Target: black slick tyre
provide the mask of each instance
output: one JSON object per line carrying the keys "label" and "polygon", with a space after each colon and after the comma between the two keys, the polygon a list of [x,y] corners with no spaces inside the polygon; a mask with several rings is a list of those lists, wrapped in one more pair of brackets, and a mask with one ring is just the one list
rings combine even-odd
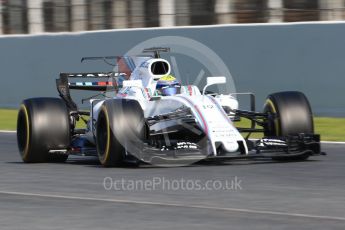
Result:
{"label": "black slick tyre", "polygon": [[146,129],[143,111],[139,103],[135,100],[119,99],[115,99],[111,100],[106,100],[101,107],[96,124],[96,143],[99,160],[102,165],[107,167],[120,166],[129,161],[131,165],[138,165],[139,161],[138,157],[142,148],[143,142],[146,136]]}
{"label": "black slick tyre", "polygon": [[27,163],[58,162],[63,162],[67,160],[68,155],[57,153],[50,153],[49,150],[64,150],[68,148],[70,143],[70,126],[68,109],[65,103],[60,98],[31,98],[23,101],[19,108],[17,120],[17,143],[22,160]]}
{"label": "black slick tyre", "polygon": [[[264,135],[267,137],[276,137],[301,134],[301,133],[310,134],[314,134],[314,129],[313,116],[311,108],[307,98],[303,93],[295,91],[289,91],[283,92],[274,93],[268,96],[265,103],[264,108],[264,112],[269,112],[272,116],[272,118],[268,120],[267,126],[265,128]],[[294,156],[278,157],[272,159],[279,160],[306,160],[309,156],[309,154],[303,154],[305,155]]]}

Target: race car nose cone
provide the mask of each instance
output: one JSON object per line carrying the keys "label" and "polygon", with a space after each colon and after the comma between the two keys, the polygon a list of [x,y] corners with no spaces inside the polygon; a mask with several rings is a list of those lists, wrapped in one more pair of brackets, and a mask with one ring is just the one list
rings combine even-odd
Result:
{"label": "race car nose cone", "polygon": [[239,146],[237,142],[226,141],[222,143],[223,145],[222,144],[223,149],[227,152],[234,152],[238,150]]}

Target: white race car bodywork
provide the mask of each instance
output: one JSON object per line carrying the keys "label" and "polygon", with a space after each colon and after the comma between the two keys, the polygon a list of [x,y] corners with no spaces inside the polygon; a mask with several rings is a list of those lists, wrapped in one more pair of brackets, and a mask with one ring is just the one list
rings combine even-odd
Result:
{"label": "white race car bodywork", "polygon": [[[309,156],[321,154],[320,135],[314,133],[313,117],[310,104],[303,92],[289,91],[272,93],[268,96],[262,112],[256,111],[254,93],[222,94],[207,91],[208,86],[227,83],[224,76],[208,76],[205,87],[199,88],[194,85],[183,85],[171,74],[169,61],[160,58],[160,52],[170,52],[170,47],[150,47],[142,52],[154,54],[145,56],[123,56],[83,57],[82,60],[101,60],[115,67],[112,72],[61,73],[56,83],[60,98],[30,98],[24,100],[18,113],[17,132],[18,147],[24,162],[62,162],[67,160],[68,155],[97,156],[102,165],[108,167],[118,166],[127,163],[135,165],[146,163],[165,166],[188,165],[202,160],[211,161],[238,159],[270,158],[268,159],[295,161],[306,160]],[[82,99],[82,103],[89,100],[91,109],[81,110],[71,96],[70,90],[81,90],[97,92],[90,97]],[[235,95],[246,95],[250,97],[250,110],[240,110]],[[250,127],[235,127],[234,122],[240,121],[241,118],[248,119],[251,123]],[[260,133],[265,136],[258,140],[249,140],[250,133]],[[83,121],[87,126],[80,128],[76,121]],[[106,60],[117,60],[115,65]],[[242,133],[247,133],[246,137],[242,138]]]}
{"label": "white race car bodywork", "polygon": [[[221,146],[223,151],[231,153],[240,151],[239,143],[243,143],[241,151],[246,154],[248,153],[247,143],[229,118],[233,115],[225,113],[223,106],[234,110],[238,109],[238,102],[235,97],[228,95],[218,95],[215,97],[208,95],[202,95],[197,86],[181,86],[181,93],[173,96],[154,96],[157,80],[165,75],[170,74],[170,65],[165,59],[149,59],[140,57],[142,62],[137,64],[138,66],[132,73],[129,80],[123,82],[123,88],[120,89],[115,98],[122,99],[120,98],[132,99],[139,102],[143,110],[145,118],[153,117],[158,115],[170,113],[181,108],[189,108],[197,124],[207,138],[210,148],[207,154],[216,156],[218,147]],[[89,128],[87,134],[89,140],[94,142],[95,130],[94,124],[97,120],[100,109],[104,100],[91,100],[91,114]],[[170,126],[173,121],[168,121],[155,124],[149,129],[156,130],[164,130]],[[163,64],[167,67],[166,71],[161,74],[154,74],[152,70],[152,65]],[[211,84],[218,84],[216,82]]]}

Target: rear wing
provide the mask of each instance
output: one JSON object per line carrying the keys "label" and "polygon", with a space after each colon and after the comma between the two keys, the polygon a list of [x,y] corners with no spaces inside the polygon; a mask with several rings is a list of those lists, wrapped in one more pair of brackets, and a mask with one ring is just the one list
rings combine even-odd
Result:
{"label": "rear wing", "polygon": [[[66,103],[69,108],[73,111],[77,111],[77,106],[71,97],[70,93],[70,89],[79,90],[104,91],[109,90],[110,86],[114,91],[118,91],[118,86],[116,77],[126,74],[122,73],[116,73],[112,72],[108,73],[104,72],[97,72],[95,73],[60,73],[59,79],[56,79],[56,84],[59,95]],[[90,79],[97,79],[96,81],[84,81],[70,82],[69,79],[71,78],[76,78],[81,79],[85,78]],[[106,81],[98,79],[108,79]]]}
{"label": "rear wing", "polygon": [[[136,65],[132,57],[122,56],[107,56],[103,57],[82,57],[81,62],[89,60],[102,60],[109,64],[113,66],[118,66],[118,72],[101,72],[79,73],[60,73],[59,79],[56,79],[56,83],[57,89],[61,98],[65,101],[68,107],[73,111],[77,111],[77,106],[72,99],[70,95],[70,89],[79,90],[103,91],[107,91],[110,88],[116,92],[121,85],[123,80],[128,80]],[[116,59],[116,64],[114,65],[106,61],[112,59]],[[70,79],[78,79],[78,81],[70,81]],[[87,79],[85,81],[82,79]]]}

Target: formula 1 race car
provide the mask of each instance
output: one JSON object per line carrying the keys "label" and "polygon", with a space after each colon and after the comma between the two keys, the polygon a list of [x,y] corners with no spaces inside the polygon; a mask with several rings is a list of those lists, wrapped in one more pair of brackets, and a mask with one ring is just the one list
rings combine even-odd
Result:
{"label": "formula 1 race car", "polygon": [[[118,70],[107,73],[61,73],[59,79],[56,80],[57,88],[61,98],[33,98],[24,100],[19,109],[17,125],[17,138],[20,154],[24,162],[65,162],[69,155],[97,156],[103,166],[116,166],[126,163],[137,165],[142,162],[158,165],[172,165],[187,164],[203,160],[220,160],[254,158],[269,158],[275,160],[306,160],[309,156],[320,154],[320,135],[314,134],[313,115],[308,101],[303,93],[294,91],[274,93],[268,96],[262,112],[255,111],[255,96],[251,93],[247,93],[251,100],[251,111],[240,110],[235,93],[226,95],[213,93],[206,90],[209,86],[226,83],[226,77],[208,77],[206,86],[201,90],[195,85],[182,85],[171,74],[170,62],[160,57],[161,52],[169,52],[169,48],[154,48],[143,50],[146,55],[130,56],[86,57],[81,60],[103,60],[107,62],[111,59],[116,60]],[[80,110],[69,94],[71,89],[98,91],[97,97],[88,98],[90,110]],[[242,119],[249,119],[252,126],[245,128],[235,127],[236,122]],[[258,140],[249,139],[250,133],[262,133],[264,137]],[[76,128],[77,121],[84,121],[86,128]],[[243,138],[244,132],[249,134]]]}

